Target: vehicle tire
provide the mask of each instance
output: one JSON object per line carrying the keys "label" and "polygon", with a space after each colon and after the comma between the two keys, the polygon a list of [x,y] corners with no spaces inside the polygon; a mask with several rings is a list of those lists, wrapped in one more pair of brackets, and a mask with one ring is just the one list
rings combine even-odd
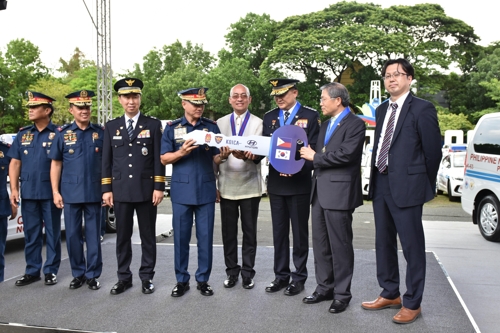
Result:
{"label": "vehicle tire", "polygon": [[447,183],[447,192],[449,200],[450,201],[455,201],[456,199],[456,198],[452,196],[451,186],[449,180]]}
{"label": "vehicle tire", "polygon": [[499,214],[500,205],[498,199],[493,195],[489,195],[482,199],[478,205],[477,214],[477,223],[481,234],[486,240],[494,242],[500,242],[500,235]]}
{"label": "vehicle tire", "polygon": [[440,195],[444,194],[443,193],[443,191],[441,190],[439,190],[438,183],[436,180],[436,192],[435,196]]}
{"label": "vehicle tire", "polygon": [[107,208],[106,217],[106,232],[109,233],[116,233],[116,218],[114,213],[114,209],[113,207],[109,207]]}

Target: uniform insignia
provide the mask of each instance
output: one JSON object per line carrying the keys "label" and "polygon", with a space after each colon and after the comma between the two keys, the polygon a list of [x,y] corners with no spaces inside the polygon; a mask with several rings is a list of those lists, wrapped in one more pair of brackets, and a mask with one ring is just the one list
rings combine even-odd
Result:
{"label": "uniform insignia", "polygon": [[180,122],[176,128],[181,128],[182,126]]}
{"label": "uniform insignia", "polygon": [[275,87],[276,87],[278,83],[277,79],[276,81],[270,81],[271,84]]}
{"label": "uniform insignia", "polygon": [[218,145],[222,140],[224,138],[221,136],[215,136],[215,140]]}
{"label": "uniform insignia", "polygon": [[28,154],[28,151],[26,150],[25,149],[23,153],[26,155]]}
{"label": "uniform insignia", "polygon": [[205,138],[205,142],[208,143],[210,143],[211,139],[211,134],[206,134]]}
{"label": "uniform insignia", "polygon": [[143,156],[149,155],[148,154],[148,149],[145,147],[144,146],[141,150]]}
{"label": "uniform insignia", "polygon": [[99,151],[99,147],[95,147],[95,152],[98,153]]}
{"label": "uniform insignia", "polygon": [[4,154],[3,151],[0,151],[0,158],[4,158]]}
{"label": "uniform insignia", "polygon": [[69,149],[68,153],[69,151],[69,154],[73,154],[74,152],[74,150],[73,149]]}
{"label": "uniform insignia", "polygon": [[208,132],[209,131],[208,128],[203,128],[203,132],[204,131]]}
{"label": "uniform insignia", "polygon": [[42,147],[46,147],[46,142],[43,142],[42,145]]}
{"label": "uniform insignia", "polygon": [[274,118],[272,121],[272,126],[274,127],[276,123],[276,121]]}
{"label": "uniform insignia", "polygon": [[86,90],[82,90],[80,93],[80,97],[83,98],[87,98],[88,94],[88,93]]}
{"label": "uniform insignia", "polygon": [[93,132],[92,137],[93,140],[95,140],[99,139],[99,134],[97,132]]}
{"label": "uniform insignia", "polygon": [[204,88],[200,88],[198,92],[198,95],[202,96],[205,95],[205,89]]}
{"label": "uniform insignia", "polygon": [[119,136],[120,134],[120,132],[117,128],[116,132],[116,136]]}
{"label": "uniform insignia", "polygon": [[307,128],[308,123],[308,119],[298,119],[295,123],[295,125],[305,129],[306,128]]}
{"label": "uniform insignia", "polygon": [[128,85],[129,86],[131,87],[135,81],[136,80],[125,80],[125,81]]}
{"label": "uniform insignia", "polygon": [[32,92],[30,90],[28,93],[28,97],[30,100],[34,99],[34,96]]}
{"label": "uniform insignia", "polygon": [[137,138],[150,138],[150,130],[143,130],[138,134]]}
{"label": "uniform insignia", "polygon": [[55,132],[51,132],[48,137],[50,139],[48,140],[53,140],[55,136]]}

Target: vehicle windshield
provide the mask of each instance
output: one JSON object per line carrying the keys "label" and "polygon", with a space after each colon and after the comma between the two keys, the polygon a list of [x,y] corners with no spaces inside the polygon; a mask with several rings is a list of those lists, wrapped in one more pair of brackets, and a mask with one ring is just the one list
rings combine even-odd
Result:
{"label": "vehicle windshield", "polygon": [[456,167],[464,167],[465,155],[466,154],[462,154],[458,155],[459,154],[455,155],[453,162],[455,168]]}

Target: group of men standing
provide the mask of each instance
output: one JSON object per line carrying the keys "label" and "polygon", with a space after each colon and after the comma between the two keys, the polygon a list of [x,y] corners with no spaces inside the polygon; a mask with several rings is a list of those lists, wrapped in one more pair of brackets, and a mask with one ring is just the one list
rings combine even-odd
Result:
{"label": "group of men standing", "polygon": [[[242,288],[254,288],[254,269],[257,247],[257,218],[262,190],[260,162],[265,157],[227,147],[215,148],[186,138],[186,134],[198,130],[229,136],[272,135],[279,127],[295,125],[305,130],[308,144],[297,153],[306,161],[301,170],[294,174],[281,173],[270,164],[267,188],[271,209],[274,251],[274,279],[264,290],[270,294],[284,289],[284,295],[293,296],[302,292],[308,275],[307,264],[309,249],[308,220],[312,206],[312,240],[317,288],[302,301],[308,305],[333,299],[328,311],[335,314],[345,311],[352,297],[351,290],[354,262],[352,221],[355,208],[363,204],[360,169],[365,137],[365,123],[349,109],[349,93],[342,84],[334,82],[321,87],[320,109],[329,120],[321,124],[319,112],[298,102],[297,79],[269,79],[277,108],[267,112],[262,120],[249,112],[251,97],[248,87],[238,84],[231,88],[228,100],[234,111],[215,122],[202,116],[205,108],[207,88],[191,88],[178,92],[185,113],[182,117],[168,123],[163,131],[159,120],[140,114],[142,84],[139,79],[125,78],[114,84],[125,115],[108,122],[104,129],[89,122],[92,91],[80,91],[67,96],[75,122],[57,129],[50,121],[52,98],[34,92],[29,96],[30,118],[34,124],[21,129],[9,153],[10,165],[12,216],[20,199],[17,179],[21,179],[26,246],[26,273],[15,284],[21,286],[40,280],[42,239],[41,228],[44,220],[47,234],[47,259],[43,269],[46,284],[55,284],[60,260],[60,214],[64,205],[68,249],[73,277],[70,288],[78,288],[86,281],[90,289],[98,289],[102,263],[99,235],[99,210],[102,204],[114,207],[117,220],[117,243],[118,281],[111,290],[111,294],[119,294],[133,286],[131,272],[133,216],[136,211],[141,240],[142,257],[139,272],[143,294],[154,293],[153,277],[156,260],[155,228],[157,208],[163,199],[165,164],[173,164],[171,194],[173,218],[176,285],[170,295],[181,298],[190,288],[189,247],[193,222],[196,229],[198,262],[195,278],[199,292],[206,297],[215,293],[209,283],[212,266],[215,203],[220,202],[222,236],[227,278],[222,284],[232,289],[242,277]],[[423,203],[432,199],[438,165],[441,157],[439,128],[433,104],[410,95],[410,85],[414,77],[413,67],[404,59],[388,60],[381,73],[391,101],[378,106],[370,191],[373,201],[376,229],[377,277],[383,291],[375,301],[361,304],[364,309],[402,308],[392,320],[397,323],[411,323],[419,316],[425,278],[425,244],[421,218]],[[407,290],[401,302],[397,253],[398,234],[407,263]],[[238,262],[238,219],[243,232],[242,261]],[[83,253],[82,214],[85,218],[86,261]],[[295,269],[290,269],[290,225],[292,230],[292,260]]]}

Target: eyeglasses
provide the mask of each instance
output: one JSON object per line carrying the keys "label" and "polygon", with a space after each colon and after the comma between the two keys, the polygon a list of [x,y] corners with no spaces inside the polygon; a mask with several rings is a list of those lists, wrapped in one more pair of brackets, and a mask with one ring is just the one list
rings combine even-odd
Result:
{"label": "eyeglasses", "polygon": [[392,78],[397,79],[402,75],[407,75],[405,76],[409,75],[405,73],[401,73],[397,72],[392,74],[387,74],[381,78],[384,80],[390,80]]}
{"label": "eyeglasses", "polygon": [[320,104],[326,102],[324,101],[331,99],[329,100],[338,98],[340,97],[331,97],[325,98],[323,97],[319,99],[320,103]]}
{"label": "eyeglasses", "polygon": [[244,93],[240,94],[235,94],[231,95],[231,98],[235,100],[239,99],[239,98],[243,99],[247,99],[248,97],[248,95]]}

